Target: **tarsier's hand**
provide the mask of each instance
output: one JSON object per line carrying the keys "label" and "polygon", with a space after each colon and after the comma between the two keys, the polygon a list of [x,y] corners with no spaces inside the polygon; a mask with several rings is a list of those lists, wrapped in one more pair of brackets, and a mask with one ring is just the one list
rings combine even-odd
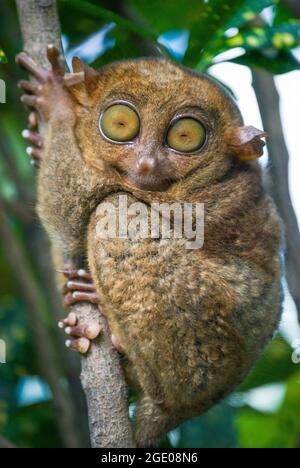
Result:
{"label": "tarsier's hand", "polygon": [[[103,312],[99,304],[99,299],[90,274],[84,270],[77,270],[67,267],[56,271],[64,274],[68,279],[67,283],[64,286],[62,291],[64,299],[63,302],[65,308],[69,308],[73,304],[84,301],[99,305],[99,310],[102,314]],[[100,325],[96,322],[81,324],[78,319],[75,313],[71,312],[66,319],[61,320],[58,324],[59,327],[64,329],[66,334],[73,338],[66,341],[66,346],[82,354],[87,353],[91,345],[91,341],[97,338],[101,331]],[[114,336],[112,336],[111,339],[113,345],[117,350],[121,352],[120,348]]]}
{"label": "tarsier's hand", "polygon": [[38,130],[38,115],[42,121],[47,122],[51,119],[57,120],[59,122],[64,121],[72,124],[75,118],[74,105],[73,101],[68,91],[68,87],[74,84],[78,79],[80,74],[75,74],[65,73],[59,62],[59,51],[53,46],[48,46],[47,51],[47,56],[51,66],[49,71],[37,65],[32,58],[22,51],[16,58],[17,64],[28,71],[35,79],[35,83],[24,80],[19,81],[19,87],[26,93],[21,97],[21,101],[34,111],[30,113],[28,129],[22,131],[22,136],[33,145],[27,148],[27,153],[31,156],[33,165],[38,165],[42,158],[43,139]]}

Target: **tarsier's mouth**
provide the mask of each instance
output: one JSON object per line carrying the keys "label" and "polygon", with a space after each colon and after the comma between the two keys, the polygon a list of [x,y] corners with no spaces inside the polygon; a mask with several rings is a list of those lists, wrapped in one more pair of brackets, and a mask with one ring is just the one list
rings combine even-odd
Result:
{"label": "tarsier's mouth", "polygon": [[167,190],[174,182],[174,180],[163,176],[159,177],[156,175],[136,175],[138,174],[130,175],[126,174],[125,177],[126,182],[131,186],[133,186],[138,189],[145,191],[160,192]]}

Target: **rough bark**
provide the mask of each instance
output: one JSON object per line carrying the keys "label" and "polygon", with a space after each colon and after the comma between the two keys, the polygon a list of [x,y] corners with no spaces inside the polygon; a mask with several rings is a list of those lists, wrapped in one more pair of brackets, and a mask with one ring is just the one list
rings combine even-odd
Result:
{"label": "rough bark", "polygon": [[[99,321],[104,330],[102,336],[93,343],[87,356],[82,358],[82,371],[81,376],[82,384],[86,394],[89,413],[89,422],[92,447],[96,448],[105,447],[109,448],[120,447],[133,447],[134,443],[130,423],[128,418],[127,395],[127,388],[121,368],[117,352],[112,348],[108,334],[107,325],[104,318],[100,316],[98,307],[85,303],[72,306],[72,311],[76,313],[82,322],[86,322],[92,318]],[[16,0],[24,43],[24,50],[32,56],[40,65],[48,66],[45,59],[46,46],[50,43],[60,48],[60,29],[55,0]]]}
{"label": "rough bark", "polygon": [[289,155],[285,140],[280,114],[280,100],[273,76],[267,72],[259,70],[253,70],[253,85],[257,98],[265,130],[269,135],[267,142],[269,157],[268,186],[277,206],[285,226],[286,250],[285,259],[287,280],[291,294],[295,302],[300,320],[300,258],[299,254],[300,250],[300,239],[299,228],[296,215],[291,200],[289,188]]}

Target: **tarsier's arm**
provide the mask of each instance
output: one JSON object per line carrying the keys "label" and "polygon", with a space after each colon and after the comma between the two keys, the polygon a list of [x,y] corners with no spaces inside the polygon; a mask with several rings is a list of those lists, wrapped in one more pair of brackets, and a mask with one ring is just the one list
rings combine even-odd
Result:
{"label": "tarsier's arm", "polygon": [[[25,92],[20,100],[38,113],[41,119],[46,125],[46,133],[43,140],[38,132],[29,129],[22,134],[32,145],[27,151],[32,157],[35,163],[39,163],[38,184],[38,212],[49,234],[54,245],[64,254],[70,257],[84,255],[84,245],[87,208],[83,194],[83,189],[87,194],[87,189],[91,183],[91,178],[83,164],[75,134],[76,114],[76,105],[68,90],[68,88],[81,78],[80,73],[74,74],[65,74],[60,67],[58,59],[60,53],[53,47],[49,46],[47,52],[48,58],[51,64],[51,70],[46,70],[37,66],[31,58],[22,52],[17,58],[17,63],[33,75],[37,83],[34,84],[28,81],[21,81],[19,85]],[[35,116],[31,114],[31,126],[36,125]]]}
{"label": "tarsier's arm", "polygon": [[[88,223],[87,218],[92,206],[88,206],[88,188],[92,191],[95,183],[93,176],[83,164],[75,134],[76,114],[75,103],[69,92],[69,87],[75,85],[82,80],[82,73],[66,74],[60,67],[58,50],[49,45],[47,53],[51,67],[49,71],[40,67],[25,53],[18,54],[17,63],[28,71],[37,80],[36,84],[23,80],[18,85],[25,93],[20,100],[32,109],[29,117],[28,128],[22,132],[23,136],[31,145],[26,151],[31,158],[33,165],[38,167],[38,212],[52,240],[52,256],[54,267],[58,270],[57,282],[62,287],[63,301],[65,308],[82,301],[88,301],[94,304],[99,304],[99,299],[90,275],[82,266],[85,266],[85,228]],[[98,323],[78,324],[77,317],[71,312],[66,319],[62,319],[59,324],[73,340],[67,340],[66,345],[84,354],[89,349],[90,341],[98,336],[100,331]],[[38,115],[46,126],[46,133],[44,138],[38,130]],[[68,257],[69,264],[64,266],[64,257]],[[118,346],[112,337],[114,346]]]}

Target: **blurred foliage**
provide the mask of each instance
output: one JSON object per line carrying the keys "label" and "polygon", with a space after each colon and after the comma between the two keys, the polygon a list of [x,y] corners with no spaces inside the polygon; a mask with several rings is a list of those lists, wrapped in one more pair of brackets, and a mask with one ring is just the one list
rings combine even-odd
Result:
{"label": "blurred foliage", "polygon": [[[279,1],[273,0],[152,0],[89,0],[57,0],[67,51],[74,48],[84,49],[86,40],[110,23],[116,26],[105,35],[93,65],[98,67],[115,60],[155,53],[159,50],[179,60],[171,46],[161,39],[171,32],[178,35],[188,33],[189,38],[187,50],[183,50],[183,64],[208,73],[210,65],[225,60],[221,53],[238,50],[239,55],[229,61],[268,70],[275,74],[285,73],[300,68],[294,52],[300,41],[300,23]],[[162,442],[164,447],[298,447],[300,432],[300,367],[291,362],[292,349],[285,339],[278,337],[269,347],[239,390],[239,395],[247,395],[249,391],[274,383],[282,383],[287,387],[283,403],[271,413],[260,411],[243,403],[238,408],[228,399],[201,417],[187,422]],[[0,337],[7,342],[7,364],[0,365],[0,433],[19,447],[61,447],[63,442],[58,434],[56,417],[51,400],[20,405],[17,389],[23,377],[42,376],[37,361],[38,348],[29,331],[29,319],[24,300],[15,282],[6,255],[6,245],[0,241]],[[7,83],[7,104],[0,104],[0,195],[7,201],[21,203],[30,210],[34,202],[34,173],[25,157],[25,146],[19,134],[26,124],[26,111],[19,103],[19,94],[16,83],[24,74],[14,66],[14,56],[22,48],[14,1],[4,0],[1,4],[0,37],[8,62],[0,47],[0,77]],[[40,314],[45,318],[49,333],[53,337],[53,314],[47,296],[48,285],[40,276],[39,256],[35,254],[35,243],[41,231],[33,218],[27,223],[12,210],[8,214],[13,233],[29,257],[33,275],[45,296],[45,305]],[[107,40],[110,44],[104,53]]]}
{"label": "blurred foliage", "polygon": [[1,47],[0,48],[0,63],[6,63],[7,61],[5,54]]}

